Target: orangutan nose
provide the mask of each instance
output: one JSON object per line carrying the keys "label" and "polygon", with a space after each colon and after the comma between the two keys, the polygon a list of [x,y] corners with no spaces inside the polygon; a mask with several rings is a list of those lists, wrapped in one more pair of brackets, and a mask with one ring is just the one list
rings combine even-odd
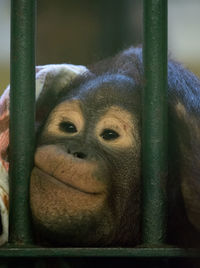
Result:
{"label": "orangutan nose", "polygon": [[78,158],[85,159],[86,157],[86,155],[84,153],[80,152],[76,152],[72,154],[74,155],[74,156]]}
{"label": "orangutan nose", "polygon": [[74,155],[73,156],[81,159],[85,159],[86,158],[86,154],[85,154],[82,152],[73,152],[69,149],[67,150],[68,154]]}

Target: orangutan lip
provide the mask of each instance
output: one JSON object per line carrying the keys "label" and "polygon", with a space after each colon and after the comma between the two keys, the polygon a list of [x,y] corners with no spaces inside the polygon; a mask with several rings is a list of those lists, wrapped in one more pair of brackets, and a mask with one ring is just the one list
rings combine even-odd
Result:
{"label": "orangutan lip", "polygon": [[95,195],[99,195],[103,193],[100,192],[88,192],[82,189],[76,187],[63,181],[56,177],[51,175],[48,173],[39,168],[40,167],[34,166],[42,173],[43,173],[49,177],[68,187],[73,189],[79,192],[81,192],[85,194]]}

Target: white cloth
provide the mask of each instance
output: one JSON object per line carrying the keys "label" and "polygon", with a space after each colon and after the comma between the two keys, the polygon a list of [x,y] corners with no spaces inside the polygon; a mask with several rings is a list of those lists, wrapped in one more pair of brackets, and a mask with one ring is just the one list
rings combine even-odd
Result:
{"label": "white cloth", "polygon": [[[2,245],[8,241],[8,229],[9,221],[8,223],[9,197],[9,188],[8,179],[9,163],[7,159],[7,150],[9,143],[9,97],[10,87],[8,86],[0,98],[0,212],[2,224],[2,234],[0,234],[0,245]],[[43,89],[48,90],[48,85],[51,85],[53,82],[54,87],[53,88],[59,92],[62,88],[69,84],[76,76],[87,71],[86,67],[80,65],[64,64],[55,64],[57,65],[52,65],[36,66],[36,102],[39,97]]]}

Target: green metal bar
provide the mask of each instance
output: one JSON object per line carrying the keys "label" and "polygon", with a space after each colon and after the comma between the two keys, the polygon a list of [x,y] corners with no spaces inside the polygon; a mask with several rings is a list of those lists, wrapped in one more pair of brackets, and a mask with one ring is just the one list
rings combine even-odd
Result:
{"label": "green metal bar", "polygon": [[142,151],[143,165],[142,169],[143,171],[143,243],[147,245],[157,245],[165,242],[166,230],[166,188],[167,166],[167,0],[143,0],[144,20],[144,31],[143,56],[144,64],[145,86],[143,94],[143,147]]}
{"label": "green metal bar", "polygon": [[171,248],[34,248],[36,247],[16,248],[11,247],[9,248],[0,248],[0,258],[18,258],[25,257],[29,258],[58,257],[125,257],[148,258],[160,258],[164,257],[171,258],[177,257],[182,258],[182,257],[186,258],[190,258],[194,257],[199,258],[200,256],[200,249],[193,249]]}
{"label": "green metal bar", "polygon": [[11,3],[11,81],[10,104],[10,216],[9,221],[10,235],[9,242],[15,244],[22,245],[31,242],[31,234],[29,208],[29,188],[30,172],[33,166],[34,146],[34,138],[35,134],[34,127],[34,114],[35,92],[35,0],[12,0]]}

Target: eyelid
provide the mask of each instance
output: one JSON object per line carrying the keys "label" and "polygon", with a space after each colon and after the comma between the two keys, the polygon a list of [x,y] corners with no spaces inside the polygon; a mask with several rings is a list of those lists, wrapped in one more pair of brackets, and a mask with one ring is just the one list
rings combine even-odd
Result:
{"label": "eyelid", "polygon": [[[84,122],[84,118],[80,107],[80,103],[76,101],[71,101],[73,102],[65,102],[57,106],[52,112],[47,120],[46,126],[44,130],[43,134],[48,135],[61,136],[63,137],[67,135],[75,135],[80,132],[83,128],[85,123]],[[66,133],[60,130],[59,127],[60,123],[64,121],[68,121],[72,123],[76,126],[77,130],[77,132],[73,133]]]}
{"label": "eyelid", "polygon": [[[59,130],[60,130],[68,135],[70,135],[77,134],[78,132],[77,128],[75,124],[69,121],[61,121],[59,125]],[[71,127],[73,128],[70,128]]]}
{"label": "eyelid", "polygon": [[[109,118],[109,120],[104,120],[101,122],[100,123],[98,128],[97,126],[97,130],[100,135],[104,130],[108,129],[116,132],[119,134],[120,137],[123,133],[122,125],[121,127],[119,121],[118,123],[116,119],[113,119]],[[113,122],[114,121],[116,122]]]}
{"label": "eyelid", "polygon": [[[97,136],[99,136],[100,140],[104,143],[114,144],[118,143],[122,138],[123,140],[124,132],[120,122],[118,122],[116,118],[107,118],[107,121],[106,118],[99,122],[96,129]],[[104,139],[102,135],[105,130],[110,130],[115,132],[119,135],[116,139],[112,139],[108,141],[109,140]],[[114,121],[116,122],[113,122]]]}
{"label": "eyelid", "polygon": [[72,112],[71,115],[72,116],[61,116],[60,118],[56,119],[56,123],[59,129],[59,127],[60,123],[64,122],[68,122],[74,125],[75,125],[76,129],[77,127],[77,132],[79,132],[81,130],[82,126],[82,121],[80,117],[79,119],[79,113],[77,117],[76,115],[76,112]]}
{"label": "eyelid", "polygon": [[[95,134],[97,138],[103,145],[114,148],[125,148],[134,146],[135,142],[135,137],[134,130],[135,132],[133,121],[134,123],[134,117],[127,111],[117,106],[112,106],[112,107],[108,109],[106,113],[102,116],[96,126],[95,130]],[[119,134],[119,138],[111,140],[108,142],[101,137],[100,136],[100,135],[105,128],[111,129]]]}
{"label": "eyelid", "polygon": [[111,142],[114,141],[120,137],[119,133],[115,131],[112,129],[105,128],[100,135],[101,138],[107,142]]}
{"label": "eyelid", "polygon": [[104,130],[105,129],[109,129],[115,131],[116,131],[116,132],[121,130],[121,127],[119,125],[115,124],[116,125],[105,124]]}

